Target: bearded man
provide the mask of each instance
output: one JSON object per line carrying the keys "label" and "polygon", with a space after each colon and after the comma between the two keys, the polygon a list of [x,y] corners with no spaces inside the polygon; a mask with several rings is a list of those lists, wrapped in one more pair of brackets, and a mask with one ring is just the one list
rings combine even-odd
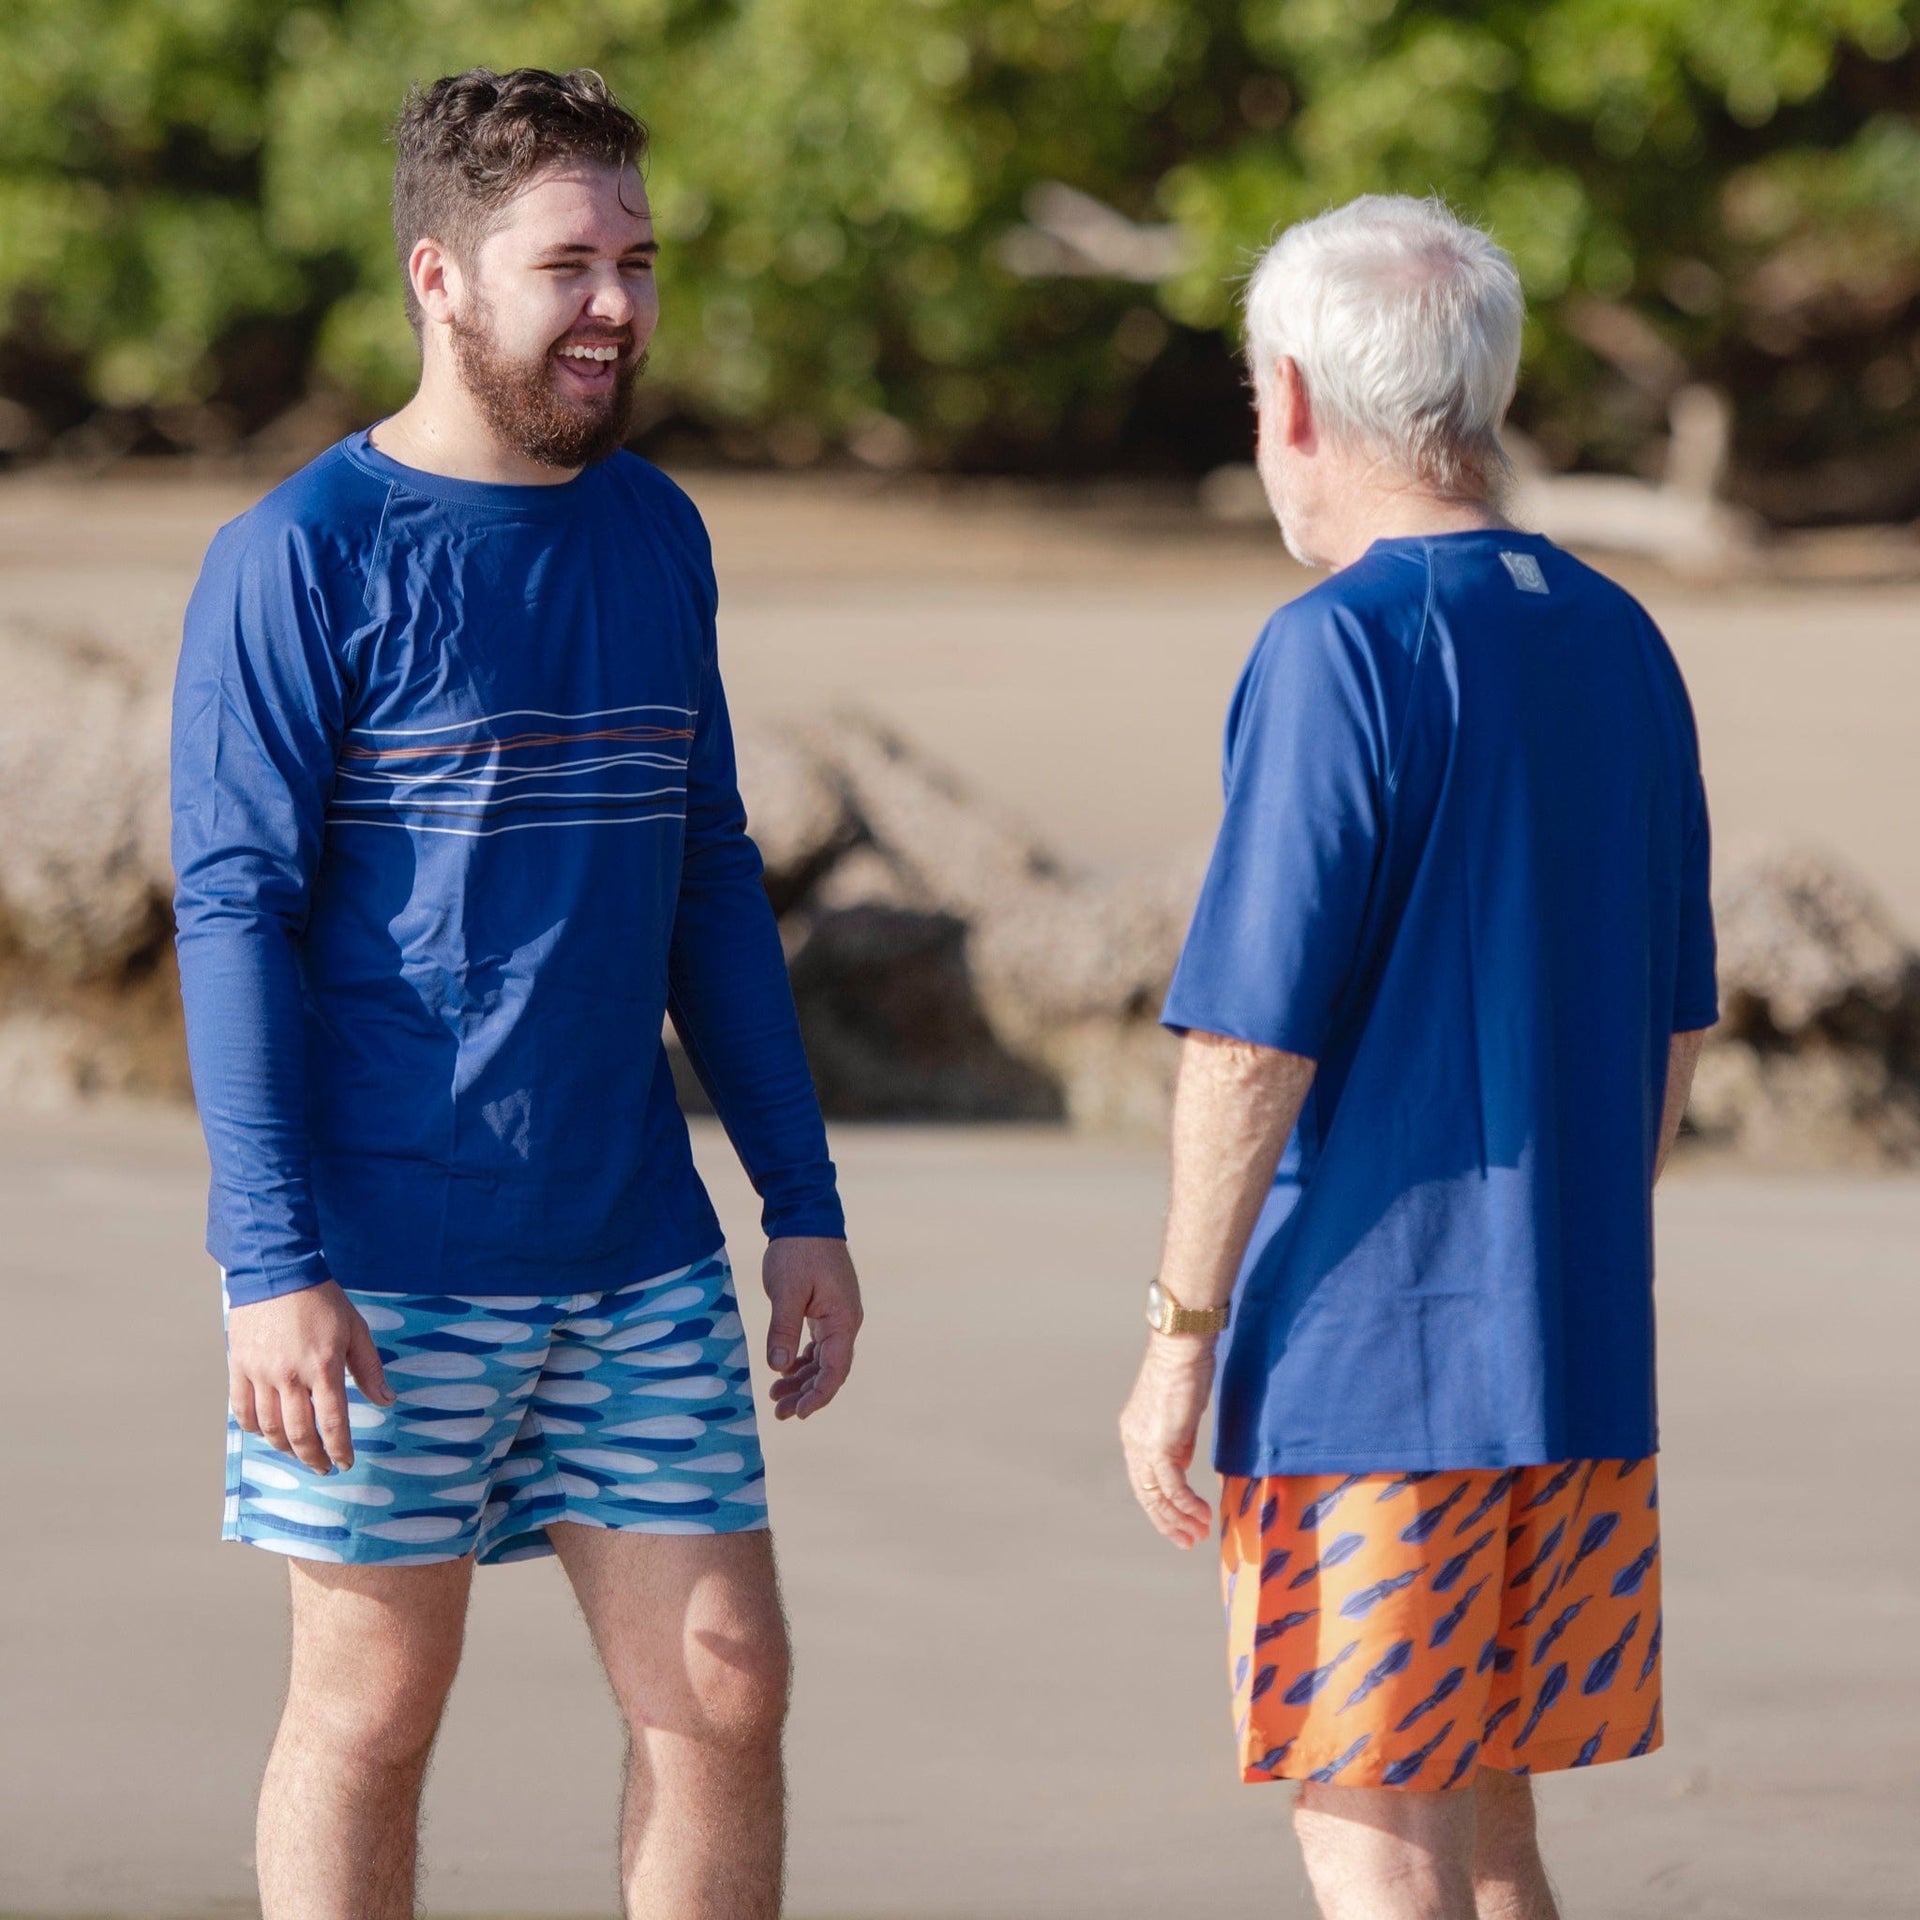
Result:
{"label": "bearded man", "polygon": [[173,768],[179,950],[194,1079],[213,1165],[208,1247],[224,1270],[231,1403],[224,1535],[289,1557],[293,1643],[289,1691],[260,1800],[257,1863],[267,1920],[402,1920],[413,1913],[419,1792],[460,1647],[474,1565],[558,1554],[631,1734],[620,1870],[630,1915],[772,1917],[780,1904],[787,1657],[746,1354],[719,1224],[694,1168],[661,1037],[670,1016],[762,1199],[775,1415],[807,1419],[845,1382],[861,1311],[830,1159],[737,781],[715,646],[715,574],[698,512],[666,477],[620,448],[658,310],[640,125],[591,73],[473,71],[416,91],[399,120],[394,222],[423,375],[404,409],[333,448],[216,536],[190,606],[176,691]]}
{"label": "bearded man", "polygon": [[1290,549],[1329,577],[1273,616],[1242,677],[1228,725],[1225,820],[1163,1017],[1185,1037],[1174,1113],[1172,1195],[1146,1355],[1121,1428],[1132,1481],[1152,1523],[1185,1547],[1206,1537],[1212,1515],[1186,1479],[1225,1329],[1216,1448],[1236,1721],[1243,1778],[1301,1782],[1295,1822],[1322,1913],[1337,1920],[1552,1920],[1556,1910],[1535,1840],[1531,1776],[1645,1755],[1662,1742],[1660,1552],[1655,1450],[1652,1187],[1678,1130],[1704,1029],[1717,1017],[1706,805],[1688,696],[1661,634],[1625,591],[1499,513],[1500,430],[1519,364],[1524,299],[1511,259],[1436,202],[1372,195],[1283,232],[1249,283],[1246,333],[1262,478]]}

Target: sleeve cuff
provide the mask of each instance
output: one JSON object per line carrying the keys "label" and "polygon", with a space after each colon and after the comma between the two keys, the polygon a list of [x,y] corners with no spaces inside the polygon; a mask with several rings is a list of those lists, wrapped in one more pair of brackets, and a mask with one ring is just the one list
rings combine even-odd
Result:
{"label": "sleeve cuff", "polygon": [[229,1308],[253,1304],[307,1290],[327,1282],[331,1277],[322,1256],[317,1252],[296,1261],[270,1267],[242,1265],[222,1268],[224,1295]]}
{"label": "sleeve cuff", "polygon": [[845,1240],[847,1236],[844,1212],[836,1192],[831,1189],[808,1200],[777,1204],[769,1200],[762,1208],[762,1231],[768,1240],[802,1237],[812,1237]]}
{"label": "sleeve cuff", "polygon": [[1169,998],[1160,1015],[1160,1025],[1183,1038],[1193,1031],[1318,1061],[1326,1036],[1307,1027],[1281,1022],[1269,1027],[1251,1021],[1213,1014]]}

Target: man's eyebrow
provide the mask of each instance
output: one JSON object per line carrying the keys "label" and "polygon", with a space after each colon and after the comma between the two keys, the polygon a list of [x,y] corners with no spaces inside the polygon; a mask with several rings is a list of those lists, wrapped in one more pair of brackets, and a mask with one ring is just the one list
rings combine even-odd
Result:
{"label": "man's eyebrow", "polygon": [[[542,250],[540,257],[551,259],[566,257],[592,257],[601,251],[588,242],[567,242],[554,244]],[[636,241],[620,250],[620,258],[637,254],[654,255],[660,250],[657,239],[648,238]]]}

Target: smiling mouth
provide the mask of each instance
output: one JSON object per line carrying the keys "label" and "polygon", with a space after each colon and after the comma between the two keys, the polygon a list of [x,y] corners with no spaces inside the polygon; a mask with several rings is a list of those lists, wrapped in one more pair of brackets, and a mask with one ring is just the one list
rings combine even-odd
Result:
{"label": "smiling mouth", "polygon": [[619,361],[624,348],[617,344],[572,344],[558,348],[556,352],[558,357],[586,364],[608,364]]}

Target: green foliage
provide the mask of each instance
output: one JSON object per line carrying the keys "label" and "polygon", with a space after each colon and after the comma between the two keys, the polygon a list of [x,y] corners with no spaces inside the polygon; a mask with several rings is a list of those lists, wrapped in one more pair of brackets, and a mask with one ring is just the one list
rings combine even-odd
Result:
{"label": "green foliage", "polygon": [[[1920,56],[1917,0],[760,0],[11,0],[0,64],[0,386],[59,428],[102,408],[191,440],[211,417],[246,431],[317,384],[370,411],[403,396],[415,371],[387,226],[391,120],[408,83],[473,64],[596,65],[652,126],[665,317],[647,390],[657,432],[694,429],[734,451],[797,460],[840,448],[973,462],[1206,461],[1242,434],[1241,400],[1224,371],[1237,280],[1275,226],[1364,191],[1435,191],[1492,228],[1518,260],[1533,305],[1520,416],[1556,461],[1632,462],[1656,436],[1675,380],[1708,377],[1733,390],[1755,494],[1789,518],[1821,508],[1791,478],[1821,460],[1853,475],[1858,506],[1920,506]],[[1057,179],[1186,236],[1185,260],[1157,286],[1015,275],[1001,247],[1037,184]]]}

